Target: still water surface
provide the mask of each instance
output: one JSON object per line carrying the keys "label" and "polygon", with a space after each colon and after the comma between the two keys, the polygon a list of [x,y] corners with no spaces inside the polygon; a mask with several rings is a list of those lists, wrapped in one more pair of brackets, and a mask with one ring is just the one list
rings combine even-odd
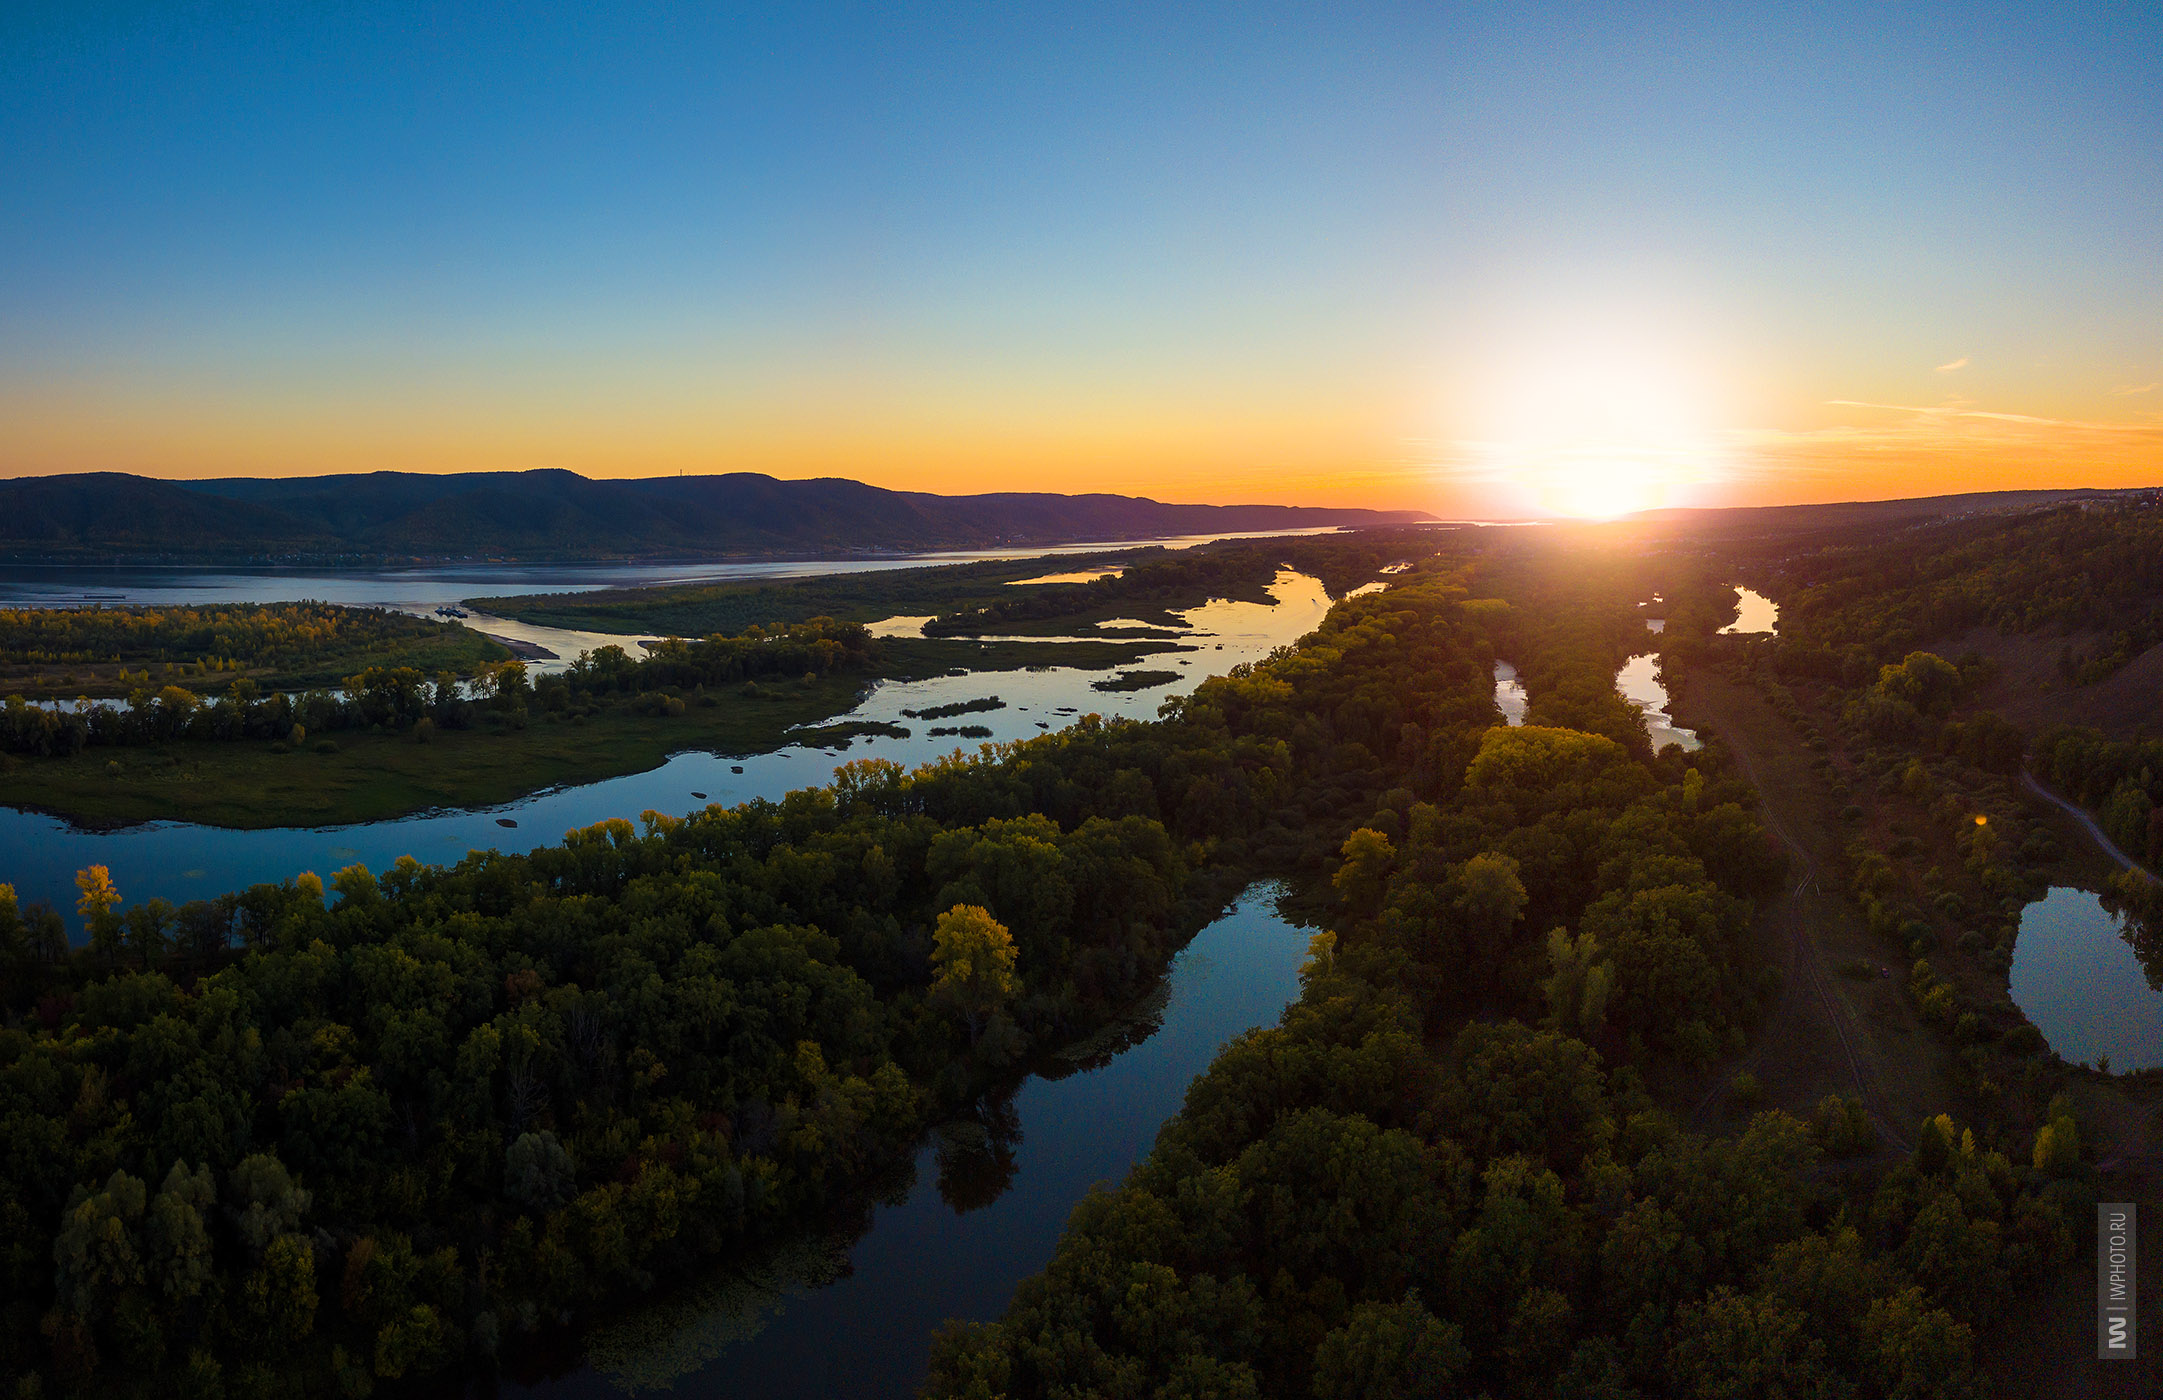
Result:
{"label": "still water surface", "polygon": [[1739,600],[1739,612],[1736,621],[1721,629],[1721,634],[1745,634],[1776,633],[1778,629],[1778,606],[1769,599],[1747,588],[1738,588]]}
{"label": "still water surface", "polygon": [[1652,652],[1631,657],[1617,673],[1616,684],[1623,697],[1635,704],[1644,713],[1655,754],[1669,745],[1678,745],[1686,752],[1694,752],[1702,746],[1695,731],[1675,726],[1667,710],[1669,695],[1658,677],[1659,657]]}
{"label": "still water surface", "polygon": [[1513,664],[1498,660],[1494,667],[1494,692],[1496,705],[1503,715],[1506,724],[1519,727],[1524,723],[1528,702],[1526,688]]}
{"label": "still water surface", "polygon": [[2163,1066],[2163,988],[2142,963],[2124,921],[2104,908],[2097,893],[2060,885],[2023,910],[2010,971],[2010,995],[2058,1055],[2068,1062],[2091,1063],[2103,1055],[2113,1071],[2122,1072]]}
{"label": "still water surface", "polygon": [[1123,541],[946,552],[769,561],[585,564],[441,563],[398,568],[126,566],[12,566],[0,568],[0,606],[78,606],[86,603],[180,605],[232,602],[316,601],[423,611],[468,597],[567,592],[736,580],[769,580],[994,560],[1106,552],[1156,546],[1180,550],[1216,540],[1335,533],[1335,526],[1229,535],[1206,534]]}
{"label": "still water surface", "polygon": [[24,903],[42,899],[65,913],[75,902],[74,872],[103,863],[130,904],[157,896],[178,903],[312,871],[324,875],[356,862],[381,872],[405,854],[427,863],[452,863],[476,848],[523,852],[559,841],[565,832],[613,817],[634,817],[645,809],[680,815],[714,802],[725,806],[829,782],[836,766],[860,758],[884,758],[915,766],[980,742],[928,734],[931,724],[905,718],[900,712],[997,694],[1008,708],[935,722],[941,727],[976,723],[992,730],[991,743],[1031,737],[1069,724],[1082,713],[1152,719],[1165,698],[1191,692],[1203,678],[1264,657],[1318,626],[1331,601],[1316,579],[1286,570],[1269,589],[1276,605],[1219,601],[1186,612],[1189,650],[1146,658],[1137,669],[1172,671],[1179,679],[1138,691],[1106,693],[1091,687],[1113,673],[1069,668],[964,675],[876,685],[857,708],[835,720],[885,721],[908,728],[911,737],[859,740],[846,751],[792,745],[758,755],[681,752],[656,769],[571,788],[544,791],[497,807],[452,810],[351,826],[242,830],[164,821],[103,832],[80,829],[54,816],[0,807],[0,880],[12,881]]}
{"label": "still water surface", "polygon": [[948,1317],[987,1321],[1000,1315],[1018,1282],[1044,1267],[1075,1204],[1096,1184],[1115,1184],[1151,1145],[1160,1126],[1180,1107],[1187,1087],[1226,1041],[1252,1027],[1272,1023],[1296,993],[1308,935],[1276,913],[1273,888],[1255,886],[1226,915],[1203,929],[1173,961],[1154,1033],[1113,1058],[1059,1077],[1032,1077],[1017,1092],[1012,1106],[1019,1130],[1010,1185],[995,1201],[963,1213],[942,1196],[938,1147],[920,1150],[913,1184],[901,1204],[878,1207],[863,1238],[803,1250],[746,1276],[737,1272],[659,1304],[589,1338],[586,1364],[567,1375],[502,1388],[555,1400],[577,1400],[659,1389],[684,1397],[906,1397],[921,1380],[933,1331]]}

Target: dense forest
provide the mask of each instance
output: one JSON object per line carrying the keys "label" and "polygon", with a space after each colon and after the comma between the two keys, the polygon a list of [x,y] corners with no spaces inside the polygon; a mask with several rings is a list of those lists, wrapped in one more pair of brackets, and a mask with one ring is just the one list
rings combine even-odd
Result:
{"label": "dense forest", "polygon": [[[1303,996],[1276,1027],[1252,1033],[1223,1052],[1129,1182],[1078,1209],[1055,1259],[994,1325],[954,1327],[939,1342],[927,1394],[937,1397],[1125,1396],[1966,1397],[1984,1394],[1983,1339],[2021,1295],[2068,1259],[2090,1190],[2069,1098],[2022,1112],[2021,1094],[2049,1080],[2035,1040],[1985,1049],[1989,1028],[1920,957],[1958,906],[1942,898],[1926,919],[1908,917],[1888,864],[1858,851],[1858,891],[1886,908],[1886,936],[1914,938],[1913,994],[1974,1071],[1962,1098],[1989,1111],[1987,1123],[1936,1114],[1895,1142],[1855,1099],[1828,1098],[1809,1118],[1760,1112],[1733,1138],[1684,1131],[1670,1105],[1690,1072],[1739,1050],[1775,981],[1742,939],[1752,901],[1777,888],[1781,870],[1719,748],[1651,761],[1640,720],[1611,703],[1617,653],[1644,646],[1642,621],[1611,605],[1640,564],[1535,557],[1493,562],[1475,577],[1531,696],[1525,728],[1485,730],[1464,769],[1423,803],[1416,778],[1347,838],[1332,878],[1338,909],[1303,973]],[[2001,881],[2005,853],[1927,767],[1894,793],[1955,810],[1972,880]],[[1709,636],[1724,612],[1687,576],[1667,661],[1741,651]],[[1747,1075],[1735,1075],[1730,1100],[1748,1111]]]}
{"label": "dense forest", "polygon": [[[1067,730],[913,770],[869,760],[783,802],[599,824],[533,854],[306,876],[180,907],[128,902],[99,868],[82,872],[79,950],[62,913],[0,898],[0,1208],[8,1243],[0,1367],[33,1393],[350,1394],[489,1361],[522,1334],[651,1288],[874,1189],[905,1164],[921,1132],[1118,1011],[1231,892],[1254,875],[1291,875],[1327,898],[1297,1004],[1223,1053],[1129,1182],[1080,1208],[1054,1261],[997,1324],[952,1330],[935,1350],[931,1395],[1730,1396],[1777,1375],[1794,1395],[1977,1395],[1978,1339],[2019,1291],[2064,1262],[2089,1182],[2073,1107],[2031,1105],[2039,1047],[1993,1030],[1930,967],[1947,901],[1919,907],[1858,850],[1855,879],[1917,952],[1913,994],[1976,1056],[1979,1112],[1886,1131],[1854,1100],[1747,1118],[1732,1137],[1683,1128],[1681,1102],[1745,1048],[1778,981],[1749,937],[1754,907],[1782,886],[1784,862],[1720,747],[1652,754],[1640,714],[1613,693],[1614,666],[1645,643],[1637,562],[1477,541],[1338,606],[1300,646],[1206,683],[1152,723],[1084,721]],[[711,642],[588,659],[564,694],[717,683],[745,657]],[[1681,605],[1670,664],[1708,649],[1723,607],[1708,593]],[[1532,701],[1524,727],[1498,726],[1490,673],[1498,655],[1518,664]],[[1890,784],[1901,801],[1938,799],[1956,754]],[[1936,707],[1930,665],[1879,681]],[[2005,853],[1948,825],[1984,881]],[[1720,663],[1779,684],[1743,647]]]}
{"label": "dense forest", "polygon": [[4,906],[7,1029],[0,1031],[1,1213],[7,1221],[6,1368],[63,1392],[328,1393],[482,1360],[510,1339],[795,1223],[897,1168],[927,1120],[959,1111],[1038,1048],[1079,1034],[1132,998],[1251,868],[1290,869],[1331,849],[1397,774],[1446,783],[1492,715],[1479,640],[1449,574],[1434,566],[1411,588],[1345,605],[1303,649],[1204,686],[1159,724],[1095,723],[908,773],[887,762],[854,764],[833,787],[688,818],[606,822],[528,857],[479,854],[452,868],[347,869],[176,907],[128,903],[95,868],[81,877],[87,948],[69,952],[61,913]]}
{"label": "dense forest", "polygon": [[430,674],[447,670],[461,675],[510,655],[503,646],[469,629],[386,609],[348,607],[316,602],[274,603],[215,603],[184,607],[110,606],[0,609],[0,691],[29,697],[126,696],[154,693],[164,685],[225,686],[243,678],[260,689],[297,689],[334,684],[368,667],[410,666]]}
{"label": "dense forest", "polygon": [[1893,548],[1879,535],[1783,560],[1775,589],[1783,605],[1782,669],[1857,685],[1918,647],[1980,625],[2008,633],[2102,633],[2102,639],[2077,656],[2070,648],[2062,656],[2067,679],[2081,685],[2103,680],[2163,637],[2163,505],[2137,496],[1909,527]]}

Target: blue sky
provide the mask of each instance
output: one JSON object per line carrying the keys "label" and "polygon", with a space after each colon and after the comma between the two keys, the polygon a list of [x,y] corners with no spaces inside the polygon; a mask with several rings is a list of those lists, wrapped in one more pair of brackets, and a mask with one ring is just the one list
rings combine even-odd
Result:
{"label": "blue sky", "polygon": [[1666,479],[1661,498],[1777,499],[2005,484],[2013,473],[2154,478],[2163,359],[2163,19],[2153,7],[1256,7],[795,7],[735,15],[677,6],[10,6],[0,33],[0,472],[119,468],[169,475],[561,465],[596,473],[761,469],[938,489],[1119,489],[1195,499],[1341,499],[1428,506],[1570,494],[1605,461]]}

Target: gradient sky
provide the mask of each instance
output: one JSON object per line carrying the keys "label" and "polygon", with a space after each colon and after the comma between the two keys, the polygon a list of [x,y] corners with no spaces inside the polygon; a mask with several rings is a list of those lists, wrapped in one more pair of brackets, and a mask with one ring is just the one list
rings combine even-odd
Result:
{"label": "gradient sky", "polygon": [[563,466],[597,476],[756,469],[933,490],[1102,489],[1188,500],[1369,504],[1479,513],[1897,496],[2012,486],[2163,484],[2163,8],[1856,6],[1105,6],[769,7],[171,3],[14,3],[0,9],[0,475],[108,468],[180,476]]}

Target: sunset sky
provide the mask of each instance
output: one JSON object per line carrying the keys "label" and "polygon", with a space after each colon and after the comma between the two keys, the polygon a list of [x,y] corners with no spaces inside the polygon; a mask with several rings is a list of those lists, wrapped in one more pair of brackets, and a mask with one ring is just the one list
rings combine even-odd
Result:
{"label": "sunset sky", "polygon": [[749,470],[930,490],[1113,490],[1179,500],[1362,504],[1478,514],[1881,497],[2018,486],[2163,484],[2163,7],[1929,6],[1089,6],[785,7],[307,4],[66,4],[0,9],[0,475],[110,468],[168,476],[566,467],[595,476]]}

